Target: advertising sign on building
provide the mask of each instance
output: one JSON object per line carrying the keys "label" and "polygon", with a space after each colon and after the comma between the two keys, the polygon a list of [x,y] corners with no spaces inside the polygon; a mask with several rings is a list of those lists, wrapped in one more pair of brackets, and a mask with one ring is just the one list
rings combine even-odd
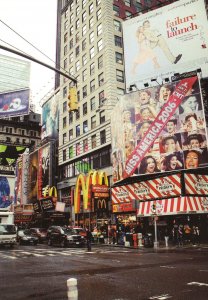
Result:
{"label": "advertising sign on building", "polygon": [[122,203],[129,202],[134,199],[141,201],[150,200],[152,199],[163,198],[178,196],[181,194],[180,174],[176,174],[161,178],[157,178],[152,180],[137,182],[130,184],[111,188],[112,194],[112,204],[118,204]]}
{"label": "advertising sign on building", "polygon": [[43,197],[45,189],[50,186],[51,179],[50,168],[50,159],[51,157],[50,152],[51,148],[50,147],[50,143],[47,144],[39,149],[38,157],[39,161],[38,183],[38,197],[39,199]]}
{"label": "advertising sign on building", "polygon": [[172,171],[183,169],[194,169],[208,165],[206,127],[200,85],[197,76],[181,79],[170,84],[161,85],[157,87],[152,87],[122,96],[113,113],[111,121],[112,127],[112,155],[113,177],[114,182],[133,175],[151,174],[156,173]]}
{"label": "advertising sign on building", "polygon": [[56,139],[58,136],[58,118],[59,114],[58,113],[58,109],[59,97],[57,93],[56,95],[54,95],[45,103],[44,104],[42,108],[42,134],[41,138],[43,139],[47,137],[54,139]]}
{"label": "advertising sign on building", "polygon": [[3,209],[7,209],[10,205],[14,203],[15,182],[15,176],[11,176],[7,175],[8,176],[0,176],[0,210]]}
{"label": "advertising sign on building", "polygon": [[36,151],[32,153],[31,152],[30,157],[29,172],[28,187],[29,193],[28,197],[31,204],[37,200],[38,192],[38,151]]}
{"label": "advertising sign on building", "polygon": [[28,114],[29,108],[29,93],[30,93],[29,89],[25,89],[27,90],[23,90],[6,93],[0,94],[0,118],[4,117],[15,116],[26,114]]}
{"label": "advertising sign on building", "polygon": [[188,194],[208,195],[208,175],[189,174],[188,174],[184,174],[185,188],[185,193]]}
{"label": "advertising sign on building", "polygon": [[183,72],[195,68],[196,69],[207,62],[208,48],[208,32],[207,17],[204,2],[204,0],[189,1],[187,0],[181,0],[159,8],[126,21],[123,24],[123,32],[125,56],[125,69],[127,86],[139,82],[139,80],[162,75],[170,73]]}

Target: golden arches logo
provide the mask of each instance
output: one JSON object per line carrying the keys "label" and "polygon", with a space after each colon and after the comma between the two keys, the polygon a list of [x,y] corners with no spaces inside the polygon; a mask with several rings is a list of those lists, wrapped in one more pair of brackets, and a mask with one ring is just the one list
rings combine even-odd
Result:
{"label": "golden arches logo", "polygon": [[105,172],[101,172],[90,170],[87,176],[83,174],[79,174],[77,178],[75,189],[74,205],[75,213],[79,213],[80,211],[81,192],[82,192],[83,200],[83,207],[86,211],[88,209],[89,201],[91,197],[92,193],[92,186],[95,185],[101,185],[103,184],[108,186],[108,180],[107,176]]}
{"label": "golden arches logo", "polygon": [[106,201],[105,199],[100,200],[102,199],[98,200],[97,205],[97,209],[106,209],[107,206]]}

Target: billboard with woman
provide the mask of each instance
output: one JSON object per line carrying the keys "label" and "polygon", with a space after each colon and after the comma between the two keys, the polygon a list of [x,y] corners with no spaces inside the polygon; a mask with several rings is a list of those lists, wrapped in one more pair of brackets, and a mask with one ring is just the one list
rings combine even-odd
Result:
{"label": "billboard with woman", "polygon": [[112,115],[112,161],[114,178],[114,182],[135,174],[150,174],[183,169],[188,169],[202,167],[208,165],[206,127],[200,85],[197,76],[181,79],[173,83],[150,88],[128,94],[122,96]]}

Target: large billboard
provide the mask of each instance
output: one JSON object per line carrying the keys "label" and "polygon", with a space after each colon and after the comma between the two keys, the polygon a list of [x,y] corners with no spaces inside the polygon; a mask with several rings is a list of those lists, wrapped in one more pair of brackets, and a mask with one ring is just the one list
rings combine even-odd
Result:
{"label": "large billboard", "polygon": [[197,68],[207,61],[208,51],[208,32],[207,17],[204,2],[204,0],[197,0],[193,1],[185,0],[181,0],[141,15],[126,21],[123,24],[123,32],[125,56],[125,66],[126,82],[127,86],[138,82],[142,79],[152,78],[172,73],[189,71]]}
{"label": "large billboard", "polygon": [[58,127],[59,121],[58,116],[59,118],[59,111],[58,109],[59,97],[57,93],[56,95],[54,95],[45,103],[44,104],[42,108],[42,133],[41,138],[43,139],[47,137],[54,139],[56,139],[58,136]]}
{"label": "large billboard", "polygon": [[151,174],[155,173],[173,171],[183,169],[193,169],[208,165],[206,128],[200,86],[197,76],[193,76],[185,79],[181,79],[173,83],[149,88],[122,96],[113,113],[111,121],[112,127],[112,152],[113,180],[114,182],[133,175]]}
{"label": "large billboard", "polygon": [[50,151],[51,151],[50,143],[47,144],[39,149],[39,157],[38,155],[39,160],[39,164],[38,181],[38,198],[40,199],[44,197],[44,190],[51,186],[51,174],[50,169],[51,163],[50,158],[51,160],[51,155]]}
{"label": "large billboard", "polygon": [[30,90],[28,89],[23,89],[25,90],[14,91],[0,94],[0,118],[12,116],[17,116],[25,114],[28,114],[29,110],[29,98]]}
{"label": "large billboard", "polygon": [[36,151],[30,154],[29,171],[28,187],[29,195],[28,194],[29,203],[33,203],[37,200],[38,194],[38,168],[39,170],[38,161],[38,151]]}
{"label": "large billboard", "polygon": [[0,210],[7,209],[11,206],[10,205],[14,203],[15,182],[15,176],[0,176]]}

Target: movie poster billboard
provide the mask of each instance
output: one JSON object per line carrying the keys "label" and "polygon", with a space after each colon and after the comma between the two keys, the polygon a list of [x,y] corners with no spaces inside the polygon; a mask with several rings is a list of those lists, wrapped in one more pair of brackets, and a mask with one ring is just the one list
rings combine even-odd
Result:
{"label": "movie poster billboard", "polygon": [[38,175],[39,173],[38,180],[38,198],[40,199],[44,197],[44,190],[48,188],[51,184],[50,160],[51,156],[50,153],[51,149],[50,144],[49,142],[48,144],[44,146],[39,149],[39,170]]}
{"label": "movie poster billboard", "polygon": [[43,139],[47,137],[54,139],[55,139],[58,137],[59,111],[58,105],[59,101],[59,94],[55,94],[57,95],[53,95],[46,103],[45,102],[42,108],[42,133],[41,138]]}
{"label": "movie poster billboard", "polygon": [[6,93],[1,93],[0,96],[0,118],[12,116],[17,116],[25,114],[28,114],[29,110],[29,102],[30,90],[28,89],[23,89],[25,90],[14,91]]}
{"label": "movie poster billboard", "polygon": [[29,162],[30,164],[29,158],[29,154],[23,154],[22,157],[22,163],[24,167],[22,169],[22,195],[21,204],[28,204],[28,182],[29,166]]}
{"label": "movie poster billboard", "polygon": [[15,189],[15,203],[17,204],[21,204],[22,192],[22,157],[21,157],[17,160],[16,165],[16,172]]}
{"label": "movie poster billboard", "polygon": [[0,210],[8,209],[14,202],[15,183],[15,176],[11,176],[7,175],[8,176],[0,176]]}
{"label": "movie poster billboard", "polygon": [[126,82],[127,86],[138,82],[143,79],[158,77],[166,74],[188,71],[195,69],[207,62],[208,48],[208,32],[207,17],[204,2],[204,0],[188,1],[190,0],[181,0],[159,8],[126,21],[123,24],[123,32],[125,59],[125,66]]}
{"label": "movie poster billboard", "polygon": [[38,151],[36,151],[30,154],[29,165],[29,177],[28,181],[29,199],[29,203],[33,203],[37,200],[38,192]]}
{"label": "movie poster billboard", "polygon": [[183,169],[194,169],[208,165],[207,140],[205,120],[199,82],[197,76],[193,76],[185,79],[181,79],[173,83],[145,89],[122,96],[113,113],[111,121],[112,127],[112,152],[113,180],[114,182],[133,175],[151,174],[178,170]]}

